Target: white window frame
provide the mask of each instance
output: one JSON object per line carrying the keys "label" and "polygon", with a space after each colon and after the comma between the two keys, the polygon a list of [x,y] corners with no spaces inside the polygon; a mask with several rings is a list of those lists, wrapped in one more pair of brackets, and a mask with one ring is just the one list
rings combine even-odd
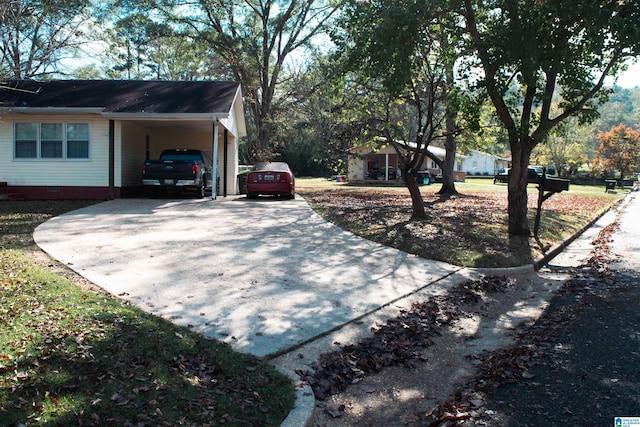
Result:
{"label": "white window frame", "polygon": [[[69,161],[73,162],[80,161],[87,161],[91,160],[91,126],[90,122],[82,121],[15,121],[12,126],[13,134],[13,161]],[[42,157],[42,124],[58,124],[62,125],[62,152],[60,157]],[[21,157],[17,156],[16,126],[19,124],[36,124],[36,153],[35,157]],[[87,145],[86,149],[87,153],[87,157],[69,157],[69,142],[84,142],[84,140],[77,139],[69,141],[68,129],[69,125],[79,125],[87,125]]]}

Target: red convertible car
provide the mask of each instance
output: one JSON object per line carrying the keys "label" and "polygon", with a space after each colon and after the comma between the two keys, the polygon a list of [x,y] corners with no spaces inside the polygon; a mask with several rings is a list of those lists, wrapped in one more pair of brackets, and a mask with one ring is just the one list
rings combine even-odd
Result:
{"label": "red convertible car", "polygon": [[287,163],[281,162],[262,162],[255,165],[248,174],[247,179],[247,198],[255,198],[261,195],[270,195],[283,196],[292,199],[295,197],[295,178]]}

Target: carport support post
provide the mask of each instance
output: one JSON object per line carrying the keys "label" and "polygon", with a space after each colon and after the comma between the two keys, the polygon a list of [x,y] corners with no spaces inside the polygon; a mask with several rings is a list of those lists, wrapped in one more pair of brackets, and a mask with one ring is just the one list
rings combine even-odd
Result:
{"label": "carport support post", "polygon": [[110,119],[108,127],[108,153],[109,151],[108,158],[108,199],[112,201],[115,197],[115,125],[114,120]]}
{"label": "carport support post", "polygon": [[223,186],[222,196],[226,198],[228,194],[227,193],[227,187],[228,165],[228,130],[226,129],[224,130],[223,147],[223,176],[224,176],[222,184]]}
{"label": "carport support post", "polygon": [[213,123],[213,137],[212,160],[213,158],[212,165],[212,200],[216,200],[217,193],[218,173],[218,122],[217,118],[214,118]]}
{"label": "carport support post", "polygon": [[385,181],[388,181],[389,179],[389,153],[385,153]]}

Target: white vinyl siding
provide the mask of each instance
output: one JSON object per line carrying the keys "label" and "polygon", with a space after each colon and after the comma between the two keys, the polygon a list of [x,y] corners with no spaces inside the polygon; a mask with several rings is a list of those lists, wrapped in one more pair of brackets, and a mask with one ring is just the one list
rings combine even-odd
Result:
{"label": "white vinyl siding", "polygon": [[[28,120],[24,120],[24,116],[19,117],[6,115],[0,123],[0,181],[6,181],[10,185],[33,186],[100,186],[104,187],[108,185],[108,120],[87,115],[79,116],[64,116],[36,115],[30,116]],[[65,161],[53,158],[49,159],[37,158],[15,158],[14,123],[67,123],[67,136],[70,124],[85,124],[90,142],[89,153],[89,158],[76,159]],[[80,139],[81,132],[73,137]]]}
{"label": "white vinyl siding", "polygon": [[[40,114],[18,115],[6,114],[0,121],[0,181],[16,186],[42,186],[107,187],[109,183],[109,120],[94,114]],[[156,127],[147,121],[143,122],[114,120],[114,184],[116,188],[142,185],[141,166],[146,157],[146,140],[149,139],[149,157],[156,160],[163,149],[180,147],[200,149],[211,154],[213,140],[210,132],[185,132],[180,130],[178,121],[168,127],[165,122]],[[229,133],[227,170],[228,194],[236,194],[237,155],[237,140]],[[61,158],[60,153],[56,127],[45,128],[45,144],[48,158],[42,158],[40,143],[40,123],[62,123],[66,137]],[[224,134],[222,128],[219,139],[218,166],[220,176],[224,170]],[[16,157],[16,140],[17,146],[24,155]]]}

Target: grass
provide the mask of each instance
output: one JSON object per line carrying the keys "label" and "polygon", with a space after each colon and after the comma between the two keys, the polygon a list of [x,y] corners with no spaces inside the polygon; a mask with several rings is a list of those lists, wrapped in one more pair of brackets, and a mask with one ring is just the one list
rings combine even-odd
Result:
{"label": "grass", "polygon": [[[507,186],[503,184],[494,185],[492,179],[482,178],[469,178],[463,183],[455,183],[460,195],[449,198],[442,198],[435,193],[441,188],[438,184],[420,187],[428,214],[428,220],[411,220],[411,201],[407,189],[400,184],[393,186],[353,186],[320,179],[298,179],[296,183],[297,189],[310,203],[319,214],[353,233],[377,242],[430,259],[440,260],[462,266],[482,268],[493,267],[512,267],[531,263],[548,252],[550,248],[577,232],[620,199],[624,194],[606,194],[603,187],[571,186],[570,191],[554,195],[543,203],[539,239],[529,238],[509,238],[507,231]],[[537,186],[533,184],[529,186],[529,222],[532,230],[537,208]]]}
{"label": "grass", "polygon": [[[48,218],[82,206],[82,202],[12,202],[0,201],[0,426],[23,425],[230,425],[257,426],[278,425],[293,406],[293,387],[288,379],[260,360],[234,352],[226,345],[200,336],[142,311],[92,287],[83,285],[79,277],[43,256],[35,246],[32,237],[33,229]],[[506,231],[506,185],[493,185],[489,179],[471,179],[456,185],[462,196],[443,199],[436,195],[439,185],[421,187],[429,216],[425,221],[412,220],[408,193],[405,187],[357,187],[320,179],[297,179],[297,189],[322,216],[363,237],[425,257],[473,267],[503,267],[528,263],[583,226],[620,199],[621,195],[605,194],[602,187],[571,187],[571,191],[553,196],[544,204],[540,239],[508,239]],[[533,185],[530,191],[530,217],[532,228],[537,193]]]}
{"label": "grass", "polygon": [[33,426],[64,425],[216,425],[259,426],[279,425],[293,406],[294,393],[291,381],[261,360],[235,352],[225,344],[207,339],[140,310],[104,292],[74,283],[72,273],[58,274],[51,261],[40,261],[31,236],[35,226],[51,216],[81,205],[73,202],[0,202],[0,426],[22,425]]}

